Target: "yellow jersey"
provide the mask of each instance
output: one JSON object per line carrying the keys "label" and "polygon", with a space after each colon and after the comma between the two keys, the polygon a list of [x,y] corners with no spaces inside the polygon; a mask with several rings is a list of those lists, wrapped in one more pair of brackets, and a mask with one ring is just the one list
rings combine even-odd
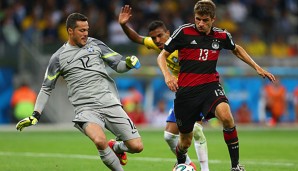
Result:
{"label": "yellow jersey", "polygon": [[[178,50],[176,50],[171,54],[170,54],[166,60],[167,64],[167,66],[175,77],[178,77],[178,72],[179,74],[180,68],[178,58]],[[156,45],[153,41],[151,37],[145,37],[143,40],[143,44],[149,49],[153,49],[160,53],[161,51]]]}

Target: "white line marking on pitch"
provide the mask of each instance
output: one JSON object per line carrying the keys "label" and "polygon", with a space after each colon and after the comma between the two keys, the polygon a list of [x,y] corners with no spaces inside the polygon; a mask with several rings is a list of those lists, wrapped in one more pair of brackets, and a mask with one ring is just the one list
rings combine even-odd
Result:
{"label": "white line marking on pitch", "polygon": [[[0,156],[15,156],[34,157],[54,158],[70,158],[87,159],[98,160],[99,158],[99,156],[88,155],[72,154],[52,153],[42,153],[22,152],[1,152],[0,150]],[[243,163],[247,164],[258,165],[264,165],[273,166],[271,165],[280,166],[284,166],[291,167],[295,165],[295,163],[287,162],[270,162],[262,161],[264,162],[248,160],[247,161],[243,161]],[[130,155],[129,160],[143,161],[154,162],[158,162],[162,161],[167,162],[174,162],[175,160],[174,158],[170,158],[142,157],[131,157]],[[215,160],[209,160],[209,163],[217,164],[224,163],[229,163],[229,161]]]}

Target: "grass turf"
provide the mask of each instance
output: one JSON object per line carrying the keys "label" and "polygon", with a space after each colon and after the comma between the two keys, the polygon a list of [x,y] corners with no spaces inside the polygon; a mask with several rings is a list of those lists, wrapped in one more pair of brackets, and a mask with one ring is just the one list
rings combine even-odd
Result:
{"label": "grass turf", "polygon": [[[97,171],[108,171],[99,158],[94,145],[88,138],[74,128],[74,131],[40,131],[36,128],[21,132],[13,131],[0,131],[0,171],[23,171],[27,170],[34,171]],[[278,171],[282,170],[291,171],[298,171],[298,156],[296,151],[298,147],[298,133],[297,129],[279,129],[275,128],[271,129],[255,129],[239,128],[238,133],[240,141],[240,162],[245,165],[247,171]],[[124,166],[124,170],[131,171],[171,171],[175,160],[174,156],[170,151],[166,143],[163,139],[163,130],[153,130],[145,129],[140,131],[144,145],[144,151],[139,154],[128,154],[128,164]],[[205,128],[204,132],[208,142],[209,166],[211,171],[228,171],[230,168],[230,162],[227,148],[223,140],[222,132],[220,128]],[[189,154],[199,169],[199,164],[192,144],[189,150]],[[114,138],[108,131],[107,138]]]}

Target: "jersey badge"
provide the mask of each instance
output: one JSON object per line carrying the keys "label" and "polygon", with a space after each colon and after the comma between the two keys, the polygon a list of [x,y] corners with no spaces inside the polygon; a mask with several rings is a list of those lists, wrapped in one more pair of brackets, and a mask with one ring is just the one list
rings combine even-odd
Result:
{"label": "jersey badge", "polygon": [[173,57],[172,60],[173,62],[178,63],[178,58],[177,57]]}
{"label": "jersey badge", "polygon": [[219,44],[217,40],[214,40],[212,44],[212,48],[215,49],[219,49]]}
{"label": "jersey badge", "polygon": [[90,47],[88,47],[87,50],[89,53],[94,52],[94,50],[92,46]]}

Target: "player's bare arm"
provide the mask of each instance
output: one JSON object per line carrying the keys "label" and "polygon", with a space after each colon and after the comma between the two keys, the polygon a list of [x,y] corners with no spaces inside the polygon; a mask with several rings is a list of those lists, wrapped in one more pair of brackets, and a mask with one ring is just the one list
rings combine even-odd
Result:
{"label": "player's bare arm", "polygon": [[158,65],[164,76],[165,80],[165,82],[171,91],[176,92],[178,88],[177,78],[171,74],[167,67],[166,60],[166,58],[171,54],[165,50],[162,50],[158,57],[157,56],[157,61]]}
{"label": "player's bare arm", "polygon": [[127,25],[128,22],[132,16],[132,9],[129,5],[125,5],[125,6],[121,8],[121,11],[118,18],[118,21],[126,35],[127,35],[129,39],[136,43],[141,44],[143,44],[143,40],[144,36],[139,35],[137,32]]}
{"label": "player's bare arm", "polygon": [[241,46],[236,44],[235,50],[232,51],[234,55],[235,55],[240,59],[246,63],[250,66],[257,71],[258,74],[264,78],[268,77],[267,78],[271,81],[275,81],[275,76],[269,72],[265,70],[256,63],[247,53]]}

